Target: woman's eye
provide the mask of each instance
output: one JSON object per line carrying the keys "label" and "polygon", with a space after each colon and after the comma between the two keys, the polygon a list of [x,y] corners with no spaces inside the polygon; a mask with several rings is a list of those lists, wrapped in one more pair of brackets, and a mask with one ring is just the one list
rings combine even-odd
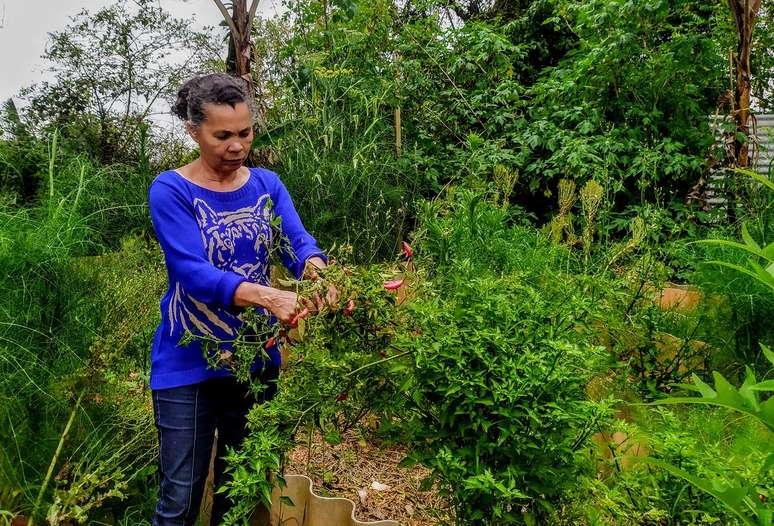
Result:
{"label": "woman's eye", "polygon": [[246,132],[240,132],[240,137],[244,138],[248,137],[250,132],[248,131],[244,131]]}
{"label": "woman's eye", "polygon": [[216,137],[219,140],[224,140],[228,138],[229,136],[229,134],[217,134]]}

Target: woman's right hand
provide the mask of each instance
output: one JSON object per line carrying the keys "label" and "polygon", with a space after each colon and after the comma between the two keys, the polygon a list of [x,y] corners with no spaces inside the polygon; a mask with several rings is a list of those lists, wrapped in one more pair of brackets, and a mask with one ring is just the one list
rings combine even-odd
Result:
{"label": "woman's right hand", "polygon": [[274,288],[249,282],[243,282],[237,288],[234,295],[234,305],[242,307],[253,306],[263,307],[267,309],[283,324],[292,326],[296,324],[298,319],[305,317],[309,312],[314,310],[310,301],[300,297],[294,292]]}
{"label": "woman's right hand", "polygon": [[293,326],[297,324],[298,319],[305,317],[304,310],[308,315],[309,309],[305,301],[294,292],[278,289],[272,289],[268,303],[265,307],[269,309],[282,324]]}

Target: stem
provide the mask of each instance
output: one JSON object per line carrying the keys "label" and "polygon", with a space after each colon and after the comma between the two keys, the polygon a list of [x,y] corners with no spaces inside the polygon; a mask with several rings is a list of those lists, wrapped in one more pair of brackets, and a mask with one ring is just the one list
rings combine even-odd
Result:
{"label": "stem", "polygon": [[57,147],[57,143],[58,131],[55,129],[53,133],[52,141],[50,149],[49,162],[49,168],[48,172],[49,180],[49,197],[53,199],[54,193],[54,170],[56,157]]}
{"label": "stem", "polygon": [[407,351],[402,353],[385,358],[366,364],[346,374],[345,377],[349,377],[363,370],[379,364],[411,354],[412,351]]}
{"label": "stem", "polygon": [[49,483],[67,437],[82,399],[86,390],[82,390],[70,414],[69,418],[61,436],[56,450],[52,458],[42,485],[39,491],[31,512],[28,526],[34,526],[34,522],[37,512]]}
{"label": "stem", "polygon": [[307,454],[307,460],[305,469],[307,474],[309,473],[309,469],[311,464],[311,454],[313,437],[314,427],[309,423],[308,427]]}

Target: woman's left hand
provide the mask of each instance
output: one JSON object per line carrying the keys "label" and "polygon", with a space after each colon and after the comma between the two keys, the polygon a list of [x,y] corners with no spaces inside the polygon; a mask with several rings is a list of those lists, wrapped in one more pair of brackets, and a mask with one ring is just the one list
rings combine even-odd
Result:
{"label": "woman's left hand", "polygon": [[[337,289],[333,285],[329,285],[324,300],[319,294],[315,294],[311,299],[318,311],[326,305],[330,308],[335,310],[337,307],[339,296]],[[318,281],[320,277],[316,270],[324,268],[327,266],[325,262],[322,258],[315,256],[316,257],[309,258],[306,263],[306,268],[304,273],[304,277],[313,281]]]}

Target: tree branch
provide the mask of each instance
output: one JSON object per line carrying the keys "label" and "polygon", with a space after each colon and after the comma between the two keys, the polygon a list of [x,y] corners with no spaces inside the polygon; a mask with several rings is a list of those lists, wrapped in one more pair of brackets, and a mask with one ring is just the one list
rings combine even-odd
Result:
{"label": "tree branch", "polygon": [[[240,35],[237,29],[233,19],[224,5],[221,0],[213,0],[216,5],[220,11],[230,30],[234,41],[239,41]],[[253,1],[257,4],[257,0]]]}
{"label": "tree branch", "polygon": [[248,18],[248,28],[252,27],[252,23],[255,17],[257,9],[259,2],[259,0],[253,0],[249,9]]}

